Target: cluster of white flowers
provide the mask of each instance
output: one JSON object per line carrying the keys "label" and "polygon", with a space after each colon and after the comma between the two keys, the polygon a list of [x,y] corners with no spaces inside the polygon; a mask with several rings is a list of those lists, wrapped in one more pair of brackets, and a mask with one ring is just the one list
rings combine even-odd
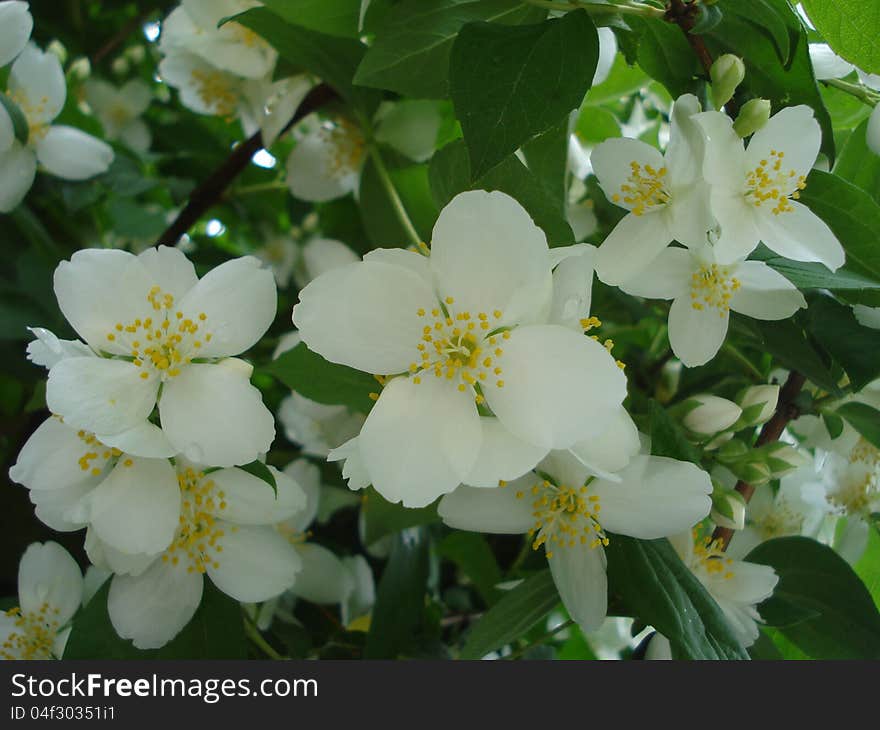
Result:
{"label": "cluster of white flowers", "polygon": [[55,55],[42,51],[29,41],[33,25],[28,3],[17,0],[0,1],[0,67],[13,62],[8,77],[6,93],[0,105],[0,213],[8,212],[18,206],[32,186],[38,163],[49,174],[68,180],[84,180],[106,171],[115,157],[112,148],[105,143],[71,126],[53,123],[61,113],[67,97],[67,85],[61,63]]}

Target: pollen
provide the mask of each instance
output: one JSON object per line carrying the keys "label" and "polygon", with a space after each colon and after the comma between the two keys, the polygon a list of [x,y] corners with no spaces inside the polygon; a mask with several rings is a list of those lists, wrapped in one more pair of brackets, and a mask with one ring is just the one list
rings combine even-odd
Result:
{"label": "pollen", "polygon": [[5,612],[6,617],[12,620],[13,627],[0,645],[0,660],[45,660],[53,658],[53,648],[60,625],[57,619],[58,609],[54,608],[44,601],[38,609],[24,613],[18,606]]}
{"label": "pollen", "polygon": [[178,529],[174,539],[162,558],[169,559],[175,565],[181,555],[187,558],[188,572],[205,573],[208,567],[218,567],[218,553],[222,551],[220,543],[225,534],[217,517],[217,511],[222,511],[226,509],[223,492],[216,491],[216,484],[203,473],[190,467],[178,472],[177,476],[181,497],[181,510]]}
{"label": "pollen", "polygon": [[783,169],[784,151],[771,150],[769,159],[762,159],[756,168],[747,173],[745,197],[757,208],[762,208],[765,204],[772,206],[771,211],[775,216],[795,210],[790,200],[796,200],[800,197],[800,193],[806,186],[806,180],[804,176],[798,176],[793,169]]}
{"label": "pollen", "polygon": [[653,209],[667,205],[670,201],[671,197],[666,187],[667,168],[663,167],[656,169],[650,165],[641,165],[634,160],[630,164],[630,174],[625,183],[620,186],[620,194],[611,195],[613,202],[628,205],[634,215],[641,216]]}
{"label": "pollen", "polygon": [[699,270],[694,272],[691,277],[690,292],[691,305],[694,310],[702,311],[706,309],[713,309],[718,311],[720,318],[726,316],[730,309],[730,301],[733,295],[741,286],[741,282],[731,275],[731,271],[729,267],[712,264],[701,266]]}

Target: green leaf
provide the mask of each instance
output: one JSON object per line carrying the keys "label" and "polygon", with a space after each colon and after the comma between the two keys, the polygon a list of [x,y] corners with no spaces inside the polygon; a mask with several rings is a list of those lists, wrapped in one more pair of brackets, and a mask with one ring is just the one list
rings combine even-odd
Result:
{"label": "green leaf", "polygon": [[617,54],[608,76],[601,84],[591,87],[585,98],[584,105],[597,106],[617,102],[622,98],[636,92],[650,84],[650,79],[638,65],[628,66],[623,54]]}
{"label": "green leaf", "polygon": [[536,25],[510,26],[479,22],[464,26],[453,44],[450,60],[450,92],[470,155],[472,178],[477,179],[529,140],[560,123],[571,110],[579,107],[594,75],[598,58],[598,34],[586,11],[579,10]]}
{"label": "green leaf", "polygon": [[2,105],[9,117],[13,127],[15,139],[23,145],[27,144],[29,133],[29,128],[27,119],[20,107],[5,93],[0,96],[0,105]]}
{"label": "green leaf", "polygon": [[682,428],[668,413],[664,408],[655,401],[651,401],[650,423],[651,451],[653,455],[688,461],[699,464],[701,455],[699,449],[688,441]]}
{"label": "green leaf", "polygon": [[763,614],[764,606],[780,598],[801,608],[818,612],[820,616],[779,629],[787,638],[812,657],[823,659],[848,658],[880,658],[880,614],[865,586],[849,565],[829,547],[804,537],[787,537],[770,540],[759,545],[744,559],[749,562],[771,565],[780,577],[773,596],[757,608]]}
{"label": "green leaf", "polygon": [[[566,184],[569,138],[569,125],[567,116],[558,124],[523,145],[522,150],[527,168],[542,187],[559,211],[564,211],[567,199]],[[493,170],[487,175],[492,176]]]}
{"label": "green leaf", "polygon": [[866,137],[868,120],[863,120],[859,125],[848,137],[837,159],[833,170],[834,174],[868,193],[876,202],[880,202],[880,156],[874,155],[867,146]]}
{"label": "green leaf", "polygon": [[826,429],[832,440],[833,440],[839,437],[843,431],[844,424],[843,419],[831,413],[825,412],[822,415],[822,419]]}
{"label": "green leaf", "polygon": [[699,581],[683,563],[667,540],[638,540],[613,534],[606,552],[608,561],[609,595],[619,597],[626,609],[643,622],[651,625],[671,641],[674,657],[696,659],[745,659],[747,654],[731,630],[721,610]]}
{"label": "green leaf", "polygon": [[361,0],[295,0],[264,0],[263,4],[289,23],[334,36],[357,38]]}
{"label": "green leaf", "polygon": [[416,647],[418,634],[423,625],[429,565],[428,536],[424,529],[413,529],[395,534],[390,558],[379,583],[364,655],[365,659],[392,659],[411,651]]}
{"label": "green leaf", "polygon": [[429,180],[432,193],[437,206],[443,208],[456,194],[470,189],[499,190],[516,199],[526,210],[535,222],[546,234],[550,246],[564,245],[574,242],[574,236],[565,218],[559,202],[551,196],[547,189],[516,156],[511,155],[481,178],[471,182],[468,153],[463,140],[457,140],[446,146],[434,155],[429,168]]}
{"label": "green leaf", "polygon": [[546,12],[517,0],[484,0],[469,2],[457,0],[406,0],[394,8],[361,62],[354,79],[356,84],[390,90],[413,98],[446,98],[449,93],[449,57],[453,42],[464,24],[475,21],[516,24],[526,22],[535,22],[543,18]]}
{"label": "green leaf", "polygon": [[[770,38],[774,44],[781,63],[786,66],[791,59],[791,51],[793,46],[797,44],[801,28],[800,20],[795,14],[786,0],[736,0],[733,6],[736,13],[750,23],[754,29]],[[726,3],[721,3],[722,12],[727,12]]]}
{"label": "green leaf", "polygon": [[501,572],[490,547],[484,536],[473,532],[456,531],[449,534],[439,545],[437,554],[454,562],[471,581],[486,603],[490,606],[497,599],[499,591],[495,586],[502,580]]}
{"label": "green leaf", "polygon": [[595,145],[609,138],[621,137],[622,133],[616,117],[608,109],[589,106],[584,106],[579,115],[575,131],[581,142],[587,145]]}
{"label": "green leaf", "polygon": [[837,408],[836,413],[852,425],[859,434],[876,447],[880,449],[880,411],[864,403],[858,402],[849,402]]}
{"label": "green leaf", "polygon": [[336,37],[286,22],[283,18],[266,8],[256,7],[234,17],[235,21],[249,28],[266,40],[287,61],[318,76],[345,99],[370,116],[381,99],[377,92],[353,86],[352,79],[366,49],[358,40]]}
{"label": "green leaf", "polygon": [[811,332],[816,339],[846,372],[857,391],[880,375],[880,359],[876,356],[880,348],[880,331],[860,325],[850,307],[839,303],[829,296],[816,297],[810,304],[809,311],[811,323]]}
{"label": "green leaf", "polygon": [[862,0],[802,0],[803,5],[816,28],[823,36],[826,41],[837,54],[869,73],[880,73],[880,5]]}
{"label": "green leaf", "polygon": [[784,258],[773,257],[765,260],[765,263],[780,273],[800,289],[825,289],[833,291],[876,289],[880,289],[880,282],[858,274],[841,269],[832,272],[820,263],[812,263],[792,261]]}
{"label": "green leaf", "polygon": [[663,20],[643,19],[635,26],[640,33],[637,55],[638,64],[646,73],[663,84],[673,96],[678,96],[689,91],[694,77],[699,71],[697,58],[679,27]]}
{"label": "green leaf", "polygon": [[107,580],[85,607],[74,618],[73,627],[63,655],[65,659],[247,659],[247,650],[240,604],[215,587],[210,580],[205,579],[201,604],[190,621],[178,635],[162,648],[153,650],[137,650],[130,641],[120,638],[111,624],[107,608],[107,600],[111,581]]}
{"label": "green leaf", "polygon": [[854,570],[863,582],[871,595],[876,605],[880,605],[880,534],[875,526],[869,529],[867,547],[862,556],[854,566]]}
{"label": "green leaf", "polygon": [[390,503],[371,487],[364,492],[364,500],[362,508],[363,518],[365,522],[364,543],[370,545],[385,536],[407,528],[429,524],[439,521],[436,503],[420,508],[408,508],[399,503]]}
{"label": "green leaf", "polygon": [[548,568],[528,578],[507,593],[491,608],[482,617],[469,632],[460,654],[460,659],[480,659],[488,653],[519,638],[550,612],[560,601],[551,572]]}
{"label": "green leaf", "polygon": [[272,488],[277,497],[277,486],[275,477],[267,466],[262,462],[256,460],[245,465],[238,466],[237,468],[263,481]]}
{"label": "green leaf", "polygon": [[372,376],[343,365],[332,363],[307,348],[303,342],[293,349],[284,353],[280,357],[264,366],[262,372],[272,375],[293,390],[305,397],[320,403],[335,405],[346,405],[352,410],[365,413],[369,411],[373,402],[369,394],[378,390],[378,384]]}

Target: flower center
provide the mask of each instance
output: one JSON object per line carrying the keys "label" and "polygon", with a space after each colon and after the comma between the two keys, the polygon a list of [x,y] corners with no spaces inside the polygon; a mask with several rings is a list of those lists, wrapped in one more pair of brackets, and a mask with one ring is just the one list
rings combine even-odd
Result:
{"label": "flower center", "polygon": [[196,68],[191,71],[191,79],[199,97],[205,105],[214,108],[218,115],[229,117],[234,115],[237,105],[237,96],[233,90],[229,77],[221,71]]}
{"label": "flower center", "polygon": [[764,203],[773,204],[772,213],[776,215],[794,210],[789,198],[798,200],[800,191],[806,187],[805,177],[796,175],[795,171],[791,169],[786,171],[782,169],[783,160],[785,153],[781,151],[771,150],[770,159],[762,159],[755,169],[747,173],[745,197],[757,208],[761,208]]}
{"label": "flower center", "polygon": [[49,102],[48,96],[42,96],[37,102],[32,102],[28,96],[20,91],[15,92],[7,92],[7,96],[18,106],[27,121],[28,129],[28,144],[33,144],[45,137],[49,129],[50,125],[44,121],[38,121],[43,119],[46,111],[46,106]]}
{"label": "flower center", "polygon": [[693,273],[691,279],[690,293],[692,308],[696,310],[715,309],[719,312],[719,316],[723,317],[728,313],[730,308],[729,303],[733,293],[740,288],[741,284],[739,280],[731,276],[731,271],[729,267],[714,264],[710,266],[702,265],[699,270]]}
{"label": "flower center", "polygon": [[138,318],[128,324],[116,323],[114,330],[106,335],[107,341],[126,350],[134,365],[143,369],[139,376],[146,381],[151,375],[159,375],[163,380],[178,376],[183,368],[193,360],[204,343],[210,342],[212,334],[203,330],[208,316],[203,312],[197,315],[196,322],[174,308],[174,298],[171,294],[163,293],[160,287],[154,286],[146,297],[156,315],[152,317]]}
{"label": "flower center", "polygon": [[133,118],[128,108],[122,102],[117,102],[108,108],[106,115],[109,120],[116,126],[121,128],[127,124]]}
{"label": "flower center", "polygon": [[624,184],[620,188],[621,193],[612,195],[612,201],[616,203],[622,202],[630,206],[633,214],[639,216],[656,207],[664,206],[670,202],[671,197],[665,186],[665,178],[667,174],[667,168],[663,167],[657,170],[650,165],[642,166],[633,160],[630,164],[631,173]]}
{"label": "flower center", "polygon": [[837,482],[833,490],[828,492],[828,500],[843,513],[851,515],[870,515],[874,504],[880,494],[880,483],[878,483],[878,467],[880,467],[880,451],[861,437],[849,455],[849,461],[852,467]]}
{"label": "flower center", "polygon": [[365,154],[365,140],[359,128],[350,121],[344,118],[339,118],[335,120],[323,122],[319,133],[326,143],[328,151],[327,172],[331,177],[338,178],[359,170]]}
{"label": "flower center", "polygon": [[88,471],[93,476],[98,476],[103,472],[106,465],[111,459],[121,457],[122,451],[117,448],[108,447],[98,440],[94,434],[80,429],[77,433],[78,438],[85,444],[86,449],[77,462],[80,469],[85,472]]}
{"label": "flower center", "polygon": [[227,509],[224,491],[215,491],[215,481],[205,478],[205,473],[189,467],[177,473],[178,482],[181,493],[181,508],[178,531],[172,543],[162,557],[163,562],[170,562],[174,565],[179,564],[181,552],[188,561],[187,571],[205,573],[208,567],[219,568],[218,558],[223,549],[220,540],[226,533],[217,523],[216,512]]}
{"label": "flower center", "polygon": [[[574,547],[578,545],[587,545],[591,548],[608,545],[609,541],[599,521],[600,499],[598,495],[589,493],[589,486],[585,484],[577,488],[564,485],[556,485],[546,478],[531,487],[530,491],[535,522],[528,534],[533,539],[532,546],[535,551],[544,545],[548,560],[553,557],[552,547]],[[516,494],[516,499],[526,499],[526,492],[519,490]]]}
{"label": "flower center", "polygon": [[59,625],[56,615],[60,612],[57,608],[53,609],[45,601],[37,612],[24,614],[18,606],[6,612],[7,616],[14,617],[16,630],[10,633],[0,648],[0,659],[9,660],[37,660],[53,658],[52,650]]}
{"label": "flower center", "polygon": [[[490,314],[481,311],[475,317],[468,311],[455,312],[452,308],[455,299],[448,296],[442,306],[435,307],[429,312],[421,308],[417,312],[418,317],[426,319],[421,342],[417,346],[420,353],[420,362],[411,362],[409,369],[415,384],[420,384],[423,374],[434,372],[434,376],[456,382],[459,391],[464,392],[469,388],[476,390],[475,400],[479,404],[483,403],[482,386],[492,384],[499,388],[504,387],[504,381],[500,377],[503,371],[499,364],[504,352],[500,342],[510,337],[509,331],[491,331]],[[496,309],[491,316],[496,321],[501,319],[503,313]]]}
{"label": "flower center", "polygon": [[777,537],[799,534],[803,523],[803,516],[793,510],[783,501],[761,520],[756,522],[755,526],[765,540]]}
{"label": "flower center", "polygon": [[693,562],[695,566],[701,568],[710,576],[721,576],[726,580],[734,578],[734,572],[730,569],[733,563],[733,559],[725,557],[722,540],[714,540],[709,536],[698,540],[695,535],[694,555]]}

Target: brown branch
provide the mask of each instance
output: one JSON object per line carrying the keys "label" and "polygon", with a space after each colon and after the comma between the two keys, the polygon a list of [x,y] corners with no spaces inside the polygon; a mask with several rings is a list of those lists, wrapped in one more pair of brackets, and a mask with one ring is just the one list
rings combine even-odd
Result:
{"label": "brown branch", "polygon": [[126,23],[100,48],[91,56],[91,64],[95,66],[111,53],[126,40],[131,33],[141,26],[143,22],[149,15],[151,11],[145,11],[132,18]]}
{"label": "brown branch", "polygon": [[[158,238],[156,245],[173,245],[218,201],[229,184],[246,168],[254,154],[263,147],[261,134],[258,130],[254,135],[237,145],[223,163],[204,181],[192,193],[187,204],[172,223]],[[282,134],[303,118],[337,98],[336,94],[328,85],[320,84],[312,89],[306,96],[293,117],[282,130]]]}
{"label": "brown branch", "polygon": [[[806,380],[805,376],[795,371],[791,371],[781,390],[774,415],[764,425],[754,446],[760,447],[779,439],[787,424],[799,416],[799,410],[795,402]],[[713,534],[713,540],[720,540],[722,549],[726,549],[732,537],[734,530],[718,526]],[[755,490],[754,486],[743,481],[739,481],[734,488],[748,503]]]}

